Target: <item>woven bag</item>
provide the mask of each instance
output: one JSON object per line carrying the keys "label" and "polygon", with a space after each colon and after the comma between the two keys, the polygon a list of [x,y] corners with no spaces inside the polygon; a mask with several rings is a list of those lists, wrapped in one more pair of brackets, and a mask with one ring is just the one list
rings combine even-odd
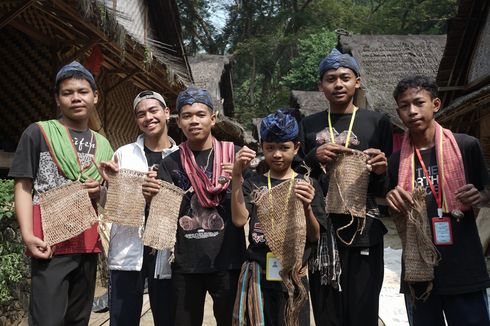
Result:
{"label": "woven bag", "polygon": [[78,180],[47,191],[40,194],[41,221],[43,230],[44,240],[48,245],[53,245],[75,237],[91,227],[97,220],[97,215],[89,197],[87,190]]}
{"label": "woven bag", "polygon": [[[352,244],[358,232],[362,233],[365,226],[367,192],[370,173],[366,164],[367,155],[360,151],[356,150],[352,150],[351,152],[339,154],[337,158],[329,168],[330,173],[329,186],[326,198],[327,213],[346,214],[351,216],[350,222],[335,231],[340,241],[347,245]],[[351,226],[357,219],[357,229],[350,240],[344,240],[340,233]]]}
{"label": "woven bag", "polygon": [[173,251],[176,240],[176,235],[181,204],[185,192],[180,188],[172,184],[165,181],[161,181],[161,188],[158,194],[153,197],[150,207],[150,210],[143,236],[143,241],[144,245],[160,250],[167,249]]}
{"label": "woven bag", "polygon": [[268,245],[272,252],[279,260],[282,266],[280,273],[283,282],[288,292],[288,301],[286,307],[286,325],[298,325],[298,318],[300,310],[307,296],[306,291],[302,282],[300,273],[306,240],[306,220],[302,203],[298,200],[293,191],[290,190],[292,180],[288,182],[283,182],[267,191],[252,194],[257,210],[257,215],[261,224]]}
{"label": "woven bag", "polygon": [[128,226],[139,227],[143,226],[144,222],[145,199],[142,193],[142,186],[146,173],[127,169],[120,169],[118,173],[109,176],[109,186],[107,194],[107,199],[105,207],[104,220],[110,222]]}
{"label": "woven bag", "polygon": [[403,254],[403,259],[405,270],[404,280],[409,284],[424,282],[428,282],[427,290],[417,299],[424,299],[429,295],[432,288],[432,282],[434,278],[434,268],[437,264],[439,260],[439,254],[432,241],[429,222],[426,209],[426,197],[425,190],[419,187],[414,190],[413,195],[414,204],[407,216],[399,215],[394,216],[394,220],[397,230],[402,242]]}

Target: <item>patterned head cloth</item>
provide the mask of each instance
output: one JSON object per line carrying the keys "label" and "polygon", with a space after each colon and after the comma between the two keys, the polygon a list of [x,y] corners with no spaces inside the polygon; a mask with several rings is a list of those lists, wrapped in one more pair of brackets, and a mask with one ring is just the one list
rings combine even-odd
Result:
{"label": "patterned head cloth", "polygon": [[298,136],[299,132],[299,128],[298,124],[296,120],[286,109],[280,109],[275,112],[270,114],[263,119],[260,126],[260,136],[262,141],[271,142],[285,142],[295,140]]}
{"label": "patterned head cloth", "polygon": [[357,62],[354,57],[349,54],[344,54],[335,48],[333,48],[329,55],[324,58],[321,62],[319,66],[319,75],[322,80],[323,75],[327,70],[334,69],[338,69],[339,67],[343,67],[351,69],[358,77],[360,74],[360,68]]}
{"label": "patterned head cloth", "polygon": [[91,72],[78,62],[74,61],[62,67],[58,72],[56,76],[55,83],[55,85],[58,85],[62,80],[66,79],[66,76],[72,73],[76,72],[82,75],[89,83],[92,89],[95,90],[97,89],[95,80]]}
{"label": "patterned head cloth", "polygon": [[195,88],[191,86],[185,90],[180,92],[177,98],[176,109],[180,113],[181,108],[185,105],[191,105],[195,103],[201,103],[207,105],[213,112],[214,110],[212,99],[208,91],[204,89]]}

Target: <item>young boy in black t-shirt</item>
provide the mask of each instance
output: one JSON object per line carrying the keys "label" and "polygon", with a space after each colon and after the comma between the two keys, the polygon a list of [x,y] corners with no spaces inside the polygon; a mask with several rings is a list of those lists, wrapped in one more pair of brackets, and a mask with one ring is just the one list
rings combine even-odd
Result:
{"label": "young boy in black t-shirt", "polygon": [[[440,108],[441,102],[437,95],[437,84],[422,75],[400,80],[393,94],[398,106],[397,111],[402,121],[408,129],[404,136],[401,150],[390,157],[389,164],[390,191],[387,195],[389,208],[399,215],[407,215],[409,208],[413,205],[412,192],[415,186],[424,187],[426,194],[427,216],[431,231],[431,238],[442,258],[434,269],[435,276],[432,291],[426,300],[413,299],[408,290],[408,284],[403,280],[405,267],[402,262],[402,277],[401,292],[405,293],[408,316],[411,326],[428,325],[445,325],[445,319],[448,325],[490,325],[486,289],[490,286],[490,282],[472,208],[483,205],[488,206],[489,198],[487,188],[490,182],[478,140],[470,136],[462,134],[454,134],[449,130],[443,128],[434,120],[434,115]],[[427,288],[427,284],[412,284],[417,298]]]}
{"label": "young boy in black t-shirt", "polygon": [[[249,239],[250,243],[246,255],[247,264],[256,264],[252,269],[258,271],[256,277],[249,287],[239,283],[239,294],[235,304],[234,325],[245,325],[247,319],[251,325],[285,325],[285,308],[288,295],[280,280],[271,280],[268,274],[270,251],[262,227],[257,215],[257,208],[252,199],[252,192],[263,189],[267,190],[284,182],[290,182],[295,185],[291,192],[284,196],[295,196],[302,202],[306,219],[306,230],[307,244],[303,257],[303,266],[305,265],[310,253],[309,243],[314,243],[318,240],[320,232],[320,223],[325,224],[326,220],[324,204],[318,183],[314,180],[312,185],[305,181],[303,176],[294,172],[290,166],[299,148],[298,136],[299,128],[295,118],[282,110],[278,110],[263,119],[260,128],[261,144],[266,163],[270,169],[266,174],[254,175],[243,181],[242,174],[255,156],[255,152],[244,146],[238,153],[233,169],[232,214],[233,223],[238,227],[243,227],[248,220],[250,227]],[[251,293],[248,288],[253,286],[256,281],[261,292],[255,295],[263,299],[256,301],[254,308],[246,305],[251,302],[243,293]],[[307,300],[300,309],[299,325],[309,325],[309,303]],[[247,265],[242,271],[242,278],[246,278],[245,274],[252,267]],[[305,272],[302,283],[307,284]],[[272,202],[280,198],[271,198]]]}
{"label": "young boy in black t-shirt", "polygon": [[[382,196],[384,192],[385,172],[387,168],[387,158],[392,152],[392,128],[389,117],[385,114],[358,108],[353,103],[354,95],[360,86],[360,67],[352,56],[340,53],[336,48],[321,61],[319,68],[319,88],[324,94],[329,103],[329,110],[316,113],[304,118],[301,123],[301,137],[302,149],[300,153],[306,164],[312,168],[312,176],[319,179],[324,195],[328,193],[329,174],[328,165],[335,160],[340,153],[356,149],[370,155],[366,163],[372,167],[367,194],[366,213],[366,224],[363,232],[358,232],[357,223],[353,223],[347,228],[342,230],[343,239],[353,239],[352,244],[345,244],[337,238],[340,263],[342,270],[338,290],[335,284],[325,284],[319,272],[310,273],[310,290],[316,325],[362,325],[373,326],[378,324],[379,295],[383,280],[383,236],[387,231],[379,217],[379,211],[375,201],[375,196]],[[336,231],[351,222],[351,216],[347,214],[333,214],[327,211],[328,216]],[[322,231],[321,238],[329,235]]]}
{"label": "young boy in black t-shirt", "polygon": [[[179,149],[168,156],[161,162],[158,171],[158,178],[172,183],[185,190],[192,188],[184,197],[179,216],[175,249],[175,259],[172,265],[172,281],[176,299],[176,312],[175,317],[176,325],[187,325],[196,326],[202,324],[206,291],[213,297],[213,311],[218,326],[231,325],[233,305],[240,268],[244,258],[245,248],[244,229],[235,227],[231,221],[229,177],[237,148],[232,143],[215,140],[210,131],[216,120],[211,97],[206,90],[191,87],[179,93],[177,100],[178,124],[188,140],[179,145]],[[159,180],[149,176],[143,186],[143,192],[148,202],[160,190]],[[163,219],[166,212],[162,212]]]}

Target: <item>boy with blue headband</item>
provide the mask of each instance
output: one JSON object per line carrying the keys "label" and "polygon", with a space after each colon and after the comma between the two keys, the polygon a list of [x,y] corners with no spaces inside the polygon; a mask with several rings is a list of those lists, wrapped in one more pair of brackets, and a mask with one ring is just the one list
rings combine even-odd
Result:
{"label": "boy with blue headband", "polygon": [[[179,149],[164,158],[160,163],[157,178],[172,183],[186,191],[181,205],[178,222],[174,255],[175,259],[172,264],[172,283],[175,294],[175,320],[177,325],[202,326],[206,292],[213,298],[213,312],[218,326],[225,326],[231,323],[237,281],[245,250],[244,230],[233,225],[231,218],[231,189],[229,179],[231,169],[238,147],[231,142],[219,141],[212,136],[211,130],[216,122],[216,117],[211,96],[205,89],[190,87],[179,93],[176,104],[178,115],[177,123],[187,140],[179,145]],[[160,183],[152,172],[143,185],[143,193],[149,203],[160,188]],[[164,211],[161,218],[165,218]]]}
{"label": "boy with blue headband", "polygon": [[[248,221],[250,226],[249,245],[238,286],[237,297],[235,304],[234,325],[247,325],[246,320],[251,325],[294,325],[294,320],[286,320],[285,307],[288,300],[288,293],[281,279],[272,278],[269,271],[273,257],[266,239],[267,233],[259,218],[258,207],[253,195],[254,191],[265,192],[284,183],[291,183],[287,195],[286,203],[294,196],[301,202],[306,218],[306,246],[302,255],[302,266],[305,266],[311,251],[311,244],[318,240],[320,231],[320,224],[326,225],[326,218],[321,190],[317,182],[313,179],[313,184],[306,182],[305,177],[294,172],[290,165],[299,149],[299,127],[295,118],[283,110],[279,110],[265,117],[261,122],[260,131],[261,145],[269,171],[267,173],[254,175],[243,181],[242,176],[243,172],[255,157],[255,152],[244,146],[238,153],[233,169],[232,180],[232,211],[233,223],[238,227],[243,227]],[[299,325],[309,325],[309,301],[304,301],[299,308]],[[304,271],[302,283],[307,284],[306,271]],[[271,198],[272,202],[281,200],[281,198]],[[293,214],[289,210],[282,214]],[[293,255],[292,251],[287,254]]]}
{"label": "boy with blue headband", "polygon": [[[350,243],[345,242],[337,235],[337,240],[342,273],[338,289],[321,274],[322,251],[320,246],[317,259],[310,264],[310,271],[317,271],[310,274],[312,304],[317,325],[378,325],[378,317],[379,295],[383,279],[383,236],[387,231],[383,224],[379,219],[379,211],[374,199],[376,195],[382,197],[387,166],[387,158],[392,152],[392,129],[389,117],[385,114],[358,108],[353,101],[356,91],[360,86],[360,67],[352,56],[333,49],[329,55],[322,60],[319,66],[319,90],[323,92],[329,104],[329,110],[316,113],[305,118],[301,123],[301,131],[302,155],[306,164],[312,168],[312,176],[318,178],[324,192],[327,196],[329,180],[329,167],[341,153],[349,152],[353,149],[363,151],[368,157],[366,163],[371,170],[367,194],[365,225],[363,231],[359,232],[357,223],[348,224],[352,217],[348,214],[334,214],[327,212],[337,234],[342,230],[343,239],[352,239]],[[320,244],[327,243],[326,238],[328,234],[321,232]]]}
{"label": "boy with blue headband", "polygon": [[[91,73],[78,62],[73,62],[60,69],[56,76],[55,87],[55,100],[61,112],[59,119],[34,123],[27,127],[21,137],[9,175],[15,178],[15,199],[16,213],[24,243],[31,258],[31,291],[29,311],[29,325],[88,325],[95,288],[97,255],[102,249],[96,224],[77,236],[50,247],[43,239],[44,234],[41,223],[40,193],[54,189],[76,180],[82,181],[95,207],[100,195],[100,177],[96,164],[111,159],[113,152],[109,142],[103,136],[88,128],[89,117],[95,108],[98,98],[95,80]],[[63,219],[64,215],[51,217]]]}

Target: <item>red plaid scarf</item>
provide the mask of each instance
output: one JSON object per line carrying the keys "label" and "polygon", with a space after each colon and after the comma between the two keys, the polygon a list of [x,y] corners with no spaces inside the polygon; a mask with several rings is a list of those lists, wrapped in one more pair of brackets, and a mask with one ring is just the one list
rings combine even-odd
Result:
{"label": "red plaid scarf", "polygon": [[[466,184],[463,161],[461,153],[457,143],[451,131],[443,128],[435,121],[435,147],[438,166],[440,167],[440,142],[442,133],[442,158],[443,162],[442,181],[443,211],[447,213],[451,212],[456,209],[465,211],[470,208],[459,201],[455,199],[455,191]],[[412,194],[414,183],[414,176],[412,175],[414,160],[414,148],[411,142],[408,130],[404,135],[401,148],[399,169],[398,176],[398,185]],[[438,188],[441,189],[441,183]]]}
{"label": "red plaid scarf", "polygon": [[213,169],[213,176],[211,181],[206,175],[205,172],[200,168],[196,162],[194,155],[186,142],[179,145],[180,149],[180,156],[183,167],[188,177],[202,207],[215,207],[219,205],[220,199],[220,194],[228,188],[229,182],[223,185],[218,182],[218,178],[223,175],[221,163],[234,163],[234,144],[230,142],[220,142],[213,137],[213,148],[214,152]]}

